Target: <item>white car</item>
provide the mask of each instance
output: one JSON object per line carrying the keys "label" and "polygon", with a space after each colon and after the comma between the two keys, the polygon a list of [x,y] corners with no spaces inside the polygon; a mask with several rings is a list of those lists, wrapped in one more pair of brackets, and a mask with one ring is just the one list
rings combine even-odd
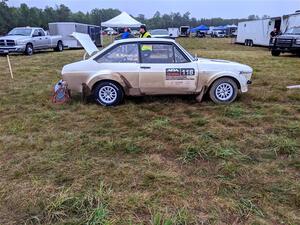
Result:
{"label": "white car", "polygon": [[[235,100],[239,92],[243,93],[248,91],[248,85],[251,84],[252,68],[248,66],[239,63],[215,59],[195,58],[190,54],[181,46],[172,39],[149,38],[141,39],[132,39],[134,38],[116,41],[104,49],[95,53],[87,60],[77,62],[64,66],[62,72],[62,78],[67,83],[71,92],[77,92],[93,96],[97,103],[106,106],[112,106],[121,103],[125,95],[126,96],[157,95],[170,95],[189,94],[197,96],[197,100],[201,101],[203,94],[208,93],[211,99],[216,103],[230,103]],[[83,39],[79,38],[83,46],[91,53],[96,51],[96,48],[91,48],[91,43]]]}
{"label": "white car", "polygon": [[154,29],[156,30],[151,30],[150,33],[152,38],[165,38],[170,39],[170,38],[174,39],[175,37],[174,38],[170,35],[168,30],[164,29]]}

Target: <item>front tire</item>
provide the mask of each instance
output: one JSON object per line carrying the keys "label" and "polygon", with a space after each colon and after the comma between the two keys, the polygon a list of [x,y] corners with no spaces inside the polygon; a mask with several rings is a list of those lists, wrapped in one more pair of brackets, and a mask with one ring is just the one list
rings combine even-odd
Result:
{"label": "front tire", "polygon": [[272,50],[271,52],[272,56],[280,56],[281,52],[277,50]]}
{"label": "front tire", "polygon": [[62,52],[64,49],[64,47],[62,41],[58,41],[56,49],[55,47],[54,50],[58,52]]}
{"label": "front tire", "polygon": [[99,104],[103,106],[115,106],[121,103],[124,97],[124,93],[122,87],[114,82],[109,81],[106,81],[99,83],[95,88],[93,93],[95,101]]}
{"label": "front tire", "polygon": [[236,83],[233,79],[229,78],[220,78],[213,83],[210,89],[209,94],[210,97],[213,102],[219,104],[227,104],[231,103],[236,99],[238,91],[238,88]]}
{"label": "front tire", "polygon": [[33,55],[34,51],[33,46],[32,44],[27,44],[25,50],[25,54],[29,56]]}

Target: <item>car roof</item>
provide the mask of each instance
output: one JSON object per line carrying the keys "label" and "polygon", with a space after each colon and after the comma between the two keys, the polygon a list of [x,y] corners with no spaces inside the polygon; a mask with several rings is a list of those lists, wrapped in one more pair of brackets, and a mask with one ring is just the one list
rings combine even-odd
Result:
{"label": "car roof", "polygon": [[126,39],[118,40],[114,41],[114,43],[122,43],[139,42],[164,42],[175,43],[175,40],[171,39],[161,38],[130,38]]}
{"label": "car roof", "polygon": [[28,27],[14,27],[19,29],[21,28],[22,29],[43,29],[40,27],[32,27],[26,26]]}

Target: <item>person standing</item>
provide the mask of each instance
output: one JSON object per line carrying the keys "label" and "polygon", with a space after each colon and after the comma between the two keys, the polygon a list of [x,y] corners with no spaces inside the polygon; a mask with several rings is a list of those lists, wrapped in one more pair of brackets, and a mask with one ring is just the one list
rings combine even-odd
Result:
{"label": "person standing", "polygon": [[124,33],[122,34],[121,39],[126,39],[130,38],[131,34],[130,29],[126,27],[124,29]]}
{"label": "person standing", "polygon": [[277,29],[278,28],[274,28],[273,32],[272,30],[270,34],[270,39],[269,44],[272,45],[274,40],[276,37],[276,35],[277,37],[279,33]]}
{"label": "person standing", "polygon": [[151,34],[147,31],[147,29],[145,25],[141,25],[140,28],[139,32],[140,30],[140,38],[151,38]]}

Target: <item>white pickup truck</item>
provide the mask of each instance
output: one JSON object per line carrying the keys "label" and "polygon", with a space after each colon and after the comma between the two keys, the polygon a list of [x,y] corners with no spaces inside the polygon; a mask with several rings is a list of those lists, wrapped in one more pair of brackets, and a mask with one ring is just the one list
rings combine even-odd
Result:
{"label": "white pickup truck", "polygon": [[46,33],[42,28],[36,27],[19,27],[12,30],[5,36],[0,38],[0,54],[19,53],[24,53],[27,55],[32,55],[36,50],[40,50],[53,48],[56,51],[63,51],[64,46],[62,40],[62,36],[51,36]]}

